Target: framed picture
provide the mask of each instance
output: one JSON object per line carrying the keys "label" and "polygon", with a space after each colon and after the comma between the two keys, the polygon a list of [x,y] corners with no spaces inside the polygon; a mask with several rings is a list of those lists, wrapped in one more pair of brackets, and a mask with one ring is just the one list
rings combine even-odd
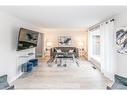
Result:
{"label": "framed picture", "polygon": [[119,28],[116,32],[116,41],[117,49],[117,53],[126,54],[127,54],[127,27],[123,27]]}
{"label": "framed picture", "polygon": [[59,36],[58,41],[58,45],[61,47],[67,47],[71,45],[71,40],[72,40],[70,36]]}

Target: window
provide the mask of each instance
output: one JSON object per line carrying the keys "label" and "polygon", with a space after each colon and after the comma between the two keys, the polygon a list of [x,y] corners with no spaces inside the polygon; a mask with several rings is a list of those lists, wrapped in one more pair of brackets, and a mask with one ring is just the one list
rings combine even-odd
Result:
{"label": "window", "polygon": [[89,35],[89,42],[88,47],[89,47],[88,51],[88,55],[89,59],[93,58],[94,59],[99,63],[102,63],[100,62],[101,50],[101,40],[100,42],[101,38],[100,28],[97,28],[95,29],[91,31],[90,30],[88,37]]}
{"label": "window", "polygon": [[93,53],[93,56],[100,56],[100,35],[93,35],[92,37],[93,43],[92,41],[93,45],[93,51],[92,49]]}

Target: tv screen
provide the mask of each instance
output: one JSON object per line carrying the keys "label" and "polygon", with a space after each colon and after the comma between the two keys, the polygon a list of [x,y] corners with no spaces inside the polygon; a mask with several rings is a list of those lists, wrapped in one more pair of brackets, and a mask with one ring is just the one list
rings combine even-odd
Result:
{"label": "tv screen", "polygon": [[38,38],[39,33],[38,32],[27,29],[23,28],[20,28],[18,40],[18,43],[17,50],[22,50],[35,47],[37,46]]}

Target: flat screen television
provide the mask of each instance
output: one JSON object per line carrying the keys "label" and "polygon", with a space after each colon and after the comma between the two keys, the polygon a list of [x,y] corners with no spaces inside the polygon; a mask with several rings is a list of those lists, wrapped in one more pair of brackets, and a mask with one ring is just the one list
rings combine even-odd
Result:
{"label": "flat screen television", "polygon": [[21,27],[19,33],[18,42],[17,51],[31,48],[38,46],[37,45],[39,32],[33,31],[28,29],[22,28]]}

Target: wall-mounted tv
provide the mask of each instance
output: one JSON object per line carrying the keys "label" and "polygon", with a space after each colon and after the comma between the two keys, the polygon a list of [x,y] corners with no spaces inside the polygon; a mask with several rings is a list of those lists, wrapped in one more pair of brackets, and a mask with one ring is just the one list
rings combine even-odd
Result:
{"label": "wall-mounted tv", "polygon": [[32,48],[37,46],[38,38],[39,32],[33,31],[28,29],[22,28],[20,28],[18,40],[18,44],[17,49],[18,51],[21,50]]}

